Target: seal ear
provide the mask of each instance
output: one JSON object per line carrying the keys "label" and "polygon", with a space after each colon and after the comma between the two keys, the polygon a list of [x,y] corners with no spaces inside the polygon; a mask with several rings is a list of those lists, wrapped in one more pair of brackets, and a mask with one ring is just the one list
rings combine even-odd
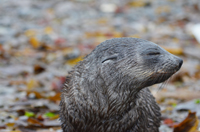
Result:
{"label": "seal ear", "polygon": [[102,62],[103,63],[109,60],[116,60],[118,56],[119,55],[115,54],[113,55],[112,55],[104,59]]}

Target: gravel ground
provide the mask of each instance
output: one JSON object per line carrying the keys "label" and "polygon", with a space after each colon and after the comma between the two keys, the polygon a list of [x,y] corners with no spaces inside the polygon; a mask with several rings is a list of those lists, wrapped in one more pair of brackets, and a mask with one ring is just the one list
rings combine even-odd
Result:
{"label": "gravel ground", "polygon": [[[186,118],[188,112],[182,110],[188,110],[195,111],[199,119],[200,111],[198,100],[200,99],[200,51],[200,1],[198,0],[137,0],[134,1],[128,0],[109,1],[103,0],[96,1],[92,0],[71,0],[67,1],[63,0],[0,0],[0,131],[8,131],[12,130],[19,131],[61,131],[59,126],[58,115],[59,93],[68,71],[84,56],[91,52],[97,45],[107,39],[118,37],[135,37],[149,40],[158,44],[170,52],[179,56],[184,59],[184,64],[180,72],[173,77],[166,85],[162,85],[160,90],[157,85],[152,87],[152,91],[161,107],[163,117],[162,124],[160,128],[160,132],[169,132],[173,131],[173,125],[179,123]],[[47,112],[53,113],[55,115],[50,117]],[[31,111],[35,116],[30,116]]]}

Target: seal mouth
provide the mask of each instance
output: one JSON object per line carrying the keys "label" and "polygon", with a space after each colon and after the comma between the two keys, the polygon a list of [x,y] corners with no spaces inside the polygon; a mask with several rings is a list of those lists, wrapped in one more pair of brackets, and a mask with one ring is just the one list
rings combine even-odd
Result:
{"label": "seal mouth", "polygon": [[169,79],[176,71],[167,72],[165,71],[158,71],[151,76],[152,80],[151,81],[155,83],[153,84],[161,83]]}
{"label": "seal mouth", "polygon": [[164,71],[157,71],[158,74],[173,74],[177,71],[168,72]]}
{"label": "seal mouth", "polygon": [[176,67],[172,69],[169,69],[166,71],[167,70],[163,71],[163,69],[158,70],[156,73],[161,74],[171,74],[171,75],[177,72],[180,68],[180,66],[178,67]]}

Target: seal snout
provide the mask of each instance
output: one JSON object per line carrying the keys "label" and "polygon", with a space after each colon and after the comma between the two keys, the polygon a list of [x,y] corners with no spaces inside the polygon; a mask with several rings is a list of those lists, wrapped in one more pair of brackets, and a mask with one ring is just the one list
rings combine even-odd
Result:
{"label": "seal snout", "polygon": [[179,58],[178,60],[179,62],[179,69],[180,69],[183,63],[183,60]]}

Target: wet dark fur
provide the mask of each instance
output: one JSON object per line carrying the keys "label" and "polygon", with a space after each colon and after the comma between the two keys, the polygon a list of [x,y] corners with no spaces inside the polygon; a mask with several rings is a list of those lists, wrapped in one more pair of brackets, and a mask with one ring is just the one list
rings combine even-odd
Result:
{"label": "wet dark fur", "polygon": [[181,59],[169,53],[155,44],[145,40],[133,38],[115,38],[104,42],[97,46],[93,52],[86,56],[84,60],[74,67],[73,71],[68,76],[62,93],[60,107],[60,115],[61,125],[64,132],[157,132],[160,125],[160,109],[151,93],[147,87],[157,83],[163,82],[180,69],[182,63]]}

